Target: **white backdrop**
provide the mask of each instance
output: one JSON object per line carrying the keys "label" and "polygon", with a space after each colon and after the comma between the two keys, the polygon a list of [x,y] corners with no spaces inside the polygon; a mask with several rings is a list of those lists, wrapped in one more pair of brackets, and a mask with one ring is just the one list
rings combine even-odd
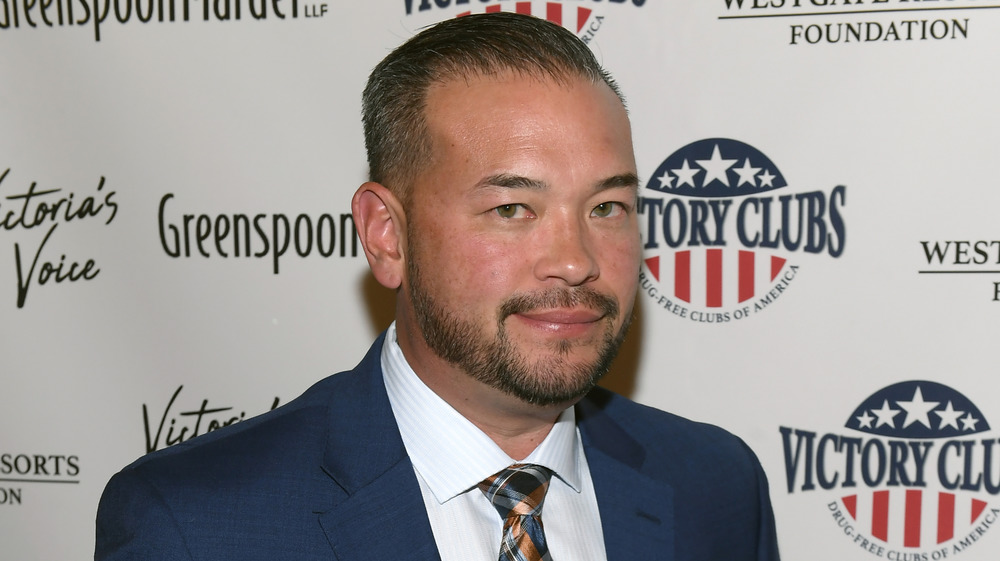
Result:
{"label": "white backdrop", "polygon": [[[646,258],[636,326],[607,385],[641,402],[726,427],[753,446],[769,475],[784,558],[994,561],[1000,554],[1000,444],[1000,385],[995,376],[1000,267],[995,146],[1000,145],[996,61],[1000,52],[1000,3],[968,0],[945,2],[798,0],[561,0],[216,1],[108,2],[0,0],[0,537],[3,560],[89,559],[97,500],[109,476],[139,455],[287,402],[320,377],[353,366],[392,315],[391,295],[370,280],[346,216],[351,195],[366,175],[358,102],[368,72],[387,52],[425,25],[470,11],[526,9],[560,21],[587,41],[620,82],[628,98],[643,188]],[[792,231],[825,243],[818,253],[796,244]]]}

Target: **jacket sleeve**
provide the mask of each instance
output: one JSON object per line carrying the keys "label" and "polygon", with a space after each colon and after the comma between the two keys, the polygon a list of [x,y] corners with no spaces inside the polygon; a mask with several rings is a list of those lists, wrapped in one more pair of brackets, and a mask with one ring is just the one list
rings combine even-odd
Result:
{"label": "jacket sleeve", "polygon": [[757,561],[780,561],[780,556],[777,542],[775,518],[770,500],[768,481],[762,467],[756,457],[751,451],[758,484],[759,510],[759,524]]}
{"label": "jacket sleeve", "polygon": [[192,557],[175,518],[161,493],[134,469],[127,469],[112,477],[101,498],[96,518],[96,532],[95,561],[191,561]]}

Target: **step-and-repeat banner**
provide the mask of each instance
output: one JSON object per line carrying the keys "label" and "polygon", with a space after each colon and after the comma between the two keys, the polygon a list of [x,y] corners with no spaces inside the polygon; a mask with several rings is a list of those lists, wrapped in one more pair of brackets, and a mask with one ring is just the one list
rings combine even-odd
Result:
{"label": "step-and-repeat banner", "polygon": [[770,479],[783,556],[790,560],[993,561],[1000,557],[1000,340],[1000,157],[1000,3],[986,0],[376,0],[0,0],[0,558],[18,561],[87,559],[92,556],[96,503],[110,475],[137,457],[270,410],[328,374],[353,366],[392,317],[392,295],[370,279],[350,216],[350,196],[366,175],[358,99],[368,72],[386,53],[425,25],[471,12],[518,10],[556,21],[579,35],[616,76],[628,98],[642,183],[639,209],[644,251],[637,320],[616,369],[603,383],[641,402],[725,427],[745,439],[758,454]]}

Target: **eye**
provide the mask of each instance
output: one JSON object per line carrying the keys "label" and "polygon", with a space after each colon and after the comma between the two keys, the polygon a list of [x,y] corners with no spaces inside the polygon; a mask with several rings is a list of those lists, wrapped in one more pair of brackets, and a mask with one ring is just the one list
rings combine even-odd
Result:
{"label": "eye", "polygon": [[494,212],[500,217],[506,219],[510,219],[524,217],[526,210],[524,206],[520,204],[506,204],[493,208]]}
{"label": "eye", "polygon": [[621,203],[615,202],[605,202],[596,206],[592,211],[592,216],[600,218],[607,218],[618,214],[624,211],[624,207]]}

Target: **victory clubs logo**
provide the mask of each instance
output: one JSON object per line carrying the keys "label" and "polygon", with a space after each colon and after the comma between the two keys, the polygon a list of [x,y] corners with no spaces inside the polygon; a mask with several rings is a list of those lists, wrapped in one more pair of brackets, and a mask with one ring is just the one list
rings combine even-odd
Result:
{"label": "victory clubs logo", "polygon": [[711,138],[688,144],[665,159],[653,173],[638,204],[643,231],[645,267],[640,276],[641,290],[659,306],[681,318],[702,323],[723,323],[747,318],[774,303],[795,278],[799,268],[794,259],[803,253],[839,257],[844,251],[846,231],[842,210],[846,201],[846,186],[837,186],[829,192],[815,191],[781,194],[792,190],[778,167],[761,151],[740,141],[723,138]]}
{"label": "victory clubs logo", "polygon": [[826,512],[849,540],[871,554],[893,561],[923,561],[949,558],[965,551],[986,535],[1000,515],[1000,508],[993,504],[1000,492],[1000,439],[982,437],[990,428],[984,415],[970,399],[946,385],[923,380],[895,383],[869,396],[850,414],[845,425],[848,435],[780,427],[788,493],[820,492],[826,494]]}
{"label": "victory clubs logo", "polygon": [[[592,0],[588,2],[574,1],[519,1],[511,2],[499,0],[480,0],[474,4],[469,0],[404,0],[406,15],[430,13],[436,13],[435,8],[451,8],[457,18],[475,13],[512,12],[529,15],[545,19],[576,33],[585,43],[589,43],[602,26],[604,18],[601,14],[607,10],[605,3],[600,0]],[[642,7],[647,0],[608,0],[607,4],[613,5],[618,4]],[[439,21],[439,17],[433,15],[433,21]]]}

